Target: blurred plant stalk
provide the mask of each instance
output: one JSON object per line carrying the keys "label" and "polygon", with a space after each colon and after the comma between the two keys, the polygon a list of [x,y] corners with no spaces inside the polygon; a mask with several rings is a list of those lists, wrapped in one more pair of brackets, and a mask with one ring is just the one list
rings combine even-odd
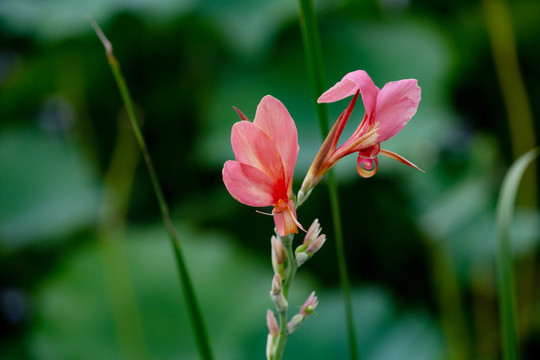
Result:
{"label": "blurred plant stalk", "polygon": [[105,49],[108,61],[115,80],[124,103],[125,107],[131,126],[145,162],[160,208],[163,220],[168,231],[170,239],[172,243],[180,277],[181,286],[185,297],[188,313],[201,359],[208,360],[214,359],[213,357],[205,325],[202,318],[202,314],[195,293],[185,262],[179,237],[170,217],[167,203],[166,202],[151,158],[137,120],[132,100],[126,83],[122,75],[119,64],[112,51],[112,46],[95,21],[90,18],[91,24],[103,45]]}
{"label": "blurred plant stalk", "polygon": [[99,216],[99,222],[97,231],[98,243],[103,263],[108,297],[121,349],[126,359],[150,359],[145,343],[145,339],[142,321],[137,304],[130,271],[125,240],[125,220],[131,191],[136,168],[139,161],[139,152],[136,144],[125,122],[118,121],[118,134],[116,144],[109,167],[104,176],[103,192]]}
{"label": "blurred plant stalk", "polygon": [[[508,119],[508,126],[512,148],[512,158],[515,160],[522,155],[536,146],[535,136],[532,113],[519,65],[515,36],[508,7],[504,0],[483,0],[487,29],[498,79],[500,84]],[[530,173],[524,179],[523,190],[526,195],[520,201],[526,205],[537,209],[536,167],[533,166]]]}
{"label": "blurred plant stalk", "polygon": [[[329,132],[327,105],[323,104],[319,104],[315,101],[324,91],[326,87],[325,85],[321,44],[316,14],[312,0],[299,0],[299,19],[309,76],[311,81],[317,116],[323,140]],[[341,285],[343,293],[349,346],[351,360],[358,360],[358,352],[356,344],[356,333],[354,323],[354,318],[350,285],[347,270],[341,221],[338,190],[333,171],[329,171],[327,175],[327,180],[333,224],[336,250]]]}
{"label": "blurred plant stalk", "polygon": [[[508,5],[504,0],[483,0],[484,12],[496,70],[500,85],[507,113],[513,156],[515,160],[536,146],[532,113],[519,65],[516,42]],[[532,323],[532,316],[530,316],[534,306],[534,296],[535,284],[537,276],[535,267],[536,259],[534,251],[520,259],[518,270],[519,276],[516,280],[520,311],[517,315],[520,340],[528,336]],[[518,203],[534,210],[538,210],[537,170],[534,161],[523,179]]]}

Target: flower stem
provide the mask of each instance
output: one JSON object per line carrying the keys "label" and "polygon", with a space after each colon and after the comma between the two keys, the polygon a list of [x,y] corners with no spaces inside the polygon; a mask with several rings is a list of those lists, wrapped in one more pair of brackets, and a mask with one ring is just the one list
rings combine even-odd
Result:
{"label": "flower stem", "polygon": [[112,46],[99,27],[91,18],[90,20],[93,27],[105,48],[108,61],[112,72],[125,106],[135,137],[142,153],[161,212],[166,227],[173,246],[182,288],[184,293],[189,316],[194,332],[201,359],[209,360],[213,359],[210,345],[206,329],[203,321],[201,312],[183,255],[179,237],[170,217],[167,203],[165,199],[152,161],[138,123],[129,91],[128,87],[122,75],[119,64],[112,52]]}
{"label": "flower stem", "polygon": [[[350,358],[353,360],[358,359],[358,353],[356,345],[356,339],[350,285],[347,272],[343,237],[341,223],[339,200],[337,184],[331,170],[327,176],[327,180],[333,221],[336,250],[341,284],[343,292],[350,351]],[[316,16],[312,0],[299,0],[299,18],[309,75],[311,79],[314,98],[318,98],[319,94],[322,94],[325,88],[321,45],[320,40]],[[316,104],[317,117],[323,138],[325,138],[329,131],[328,122],[328,114],[326,104]]]}

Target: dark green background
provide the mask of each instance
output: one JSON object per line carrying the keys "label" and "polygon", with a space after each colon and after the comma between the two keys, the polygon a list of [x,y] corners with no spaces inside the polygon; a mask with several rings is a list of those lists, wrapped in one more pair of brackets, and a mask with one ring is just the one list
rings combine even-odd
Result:
{"label": "dark green background", "polygon": [[[293,188],[296,192],[321,143],[298,25],[297,5],[295,1],[125,0],[48,1],[2,0],[0,10],[0,359],[196,359],[197,354],[179,287],[173,255],[145,167],[140,160],[103,49],[85,15],[94,17],[112,42],[135,101],[145,137],[178,228],[217,359],[263,359],[266,337],[265,312],[272,305],[268,295],[272,274],[270,251],[271,219],[232,199],[223,185],[220,174],[224,161],[234,158],[230,144],[230,128],[238,119],[233,104],[252,119],[259,100],[268,93],[283,101],[298,126],[300,150]],[[494,211],[501,179],[512,158],[507,117],[488,38],[483,4],[475,1],[317,1],[328,88],[348,72],[364,68],[380,88],[389,81],[416,77],[423,92],[418,112],[402,132],[382,145],[423,167],[425,174],[383,157],[376,177],[363,180],[356,172],[354,154],[336,166],[349,273],[351,277],[358,344],[363,359],[498,359],[500,354],[494,269],[495,229]],[[291,292],[290,307],[293,313],[314,289],[321,300],[316,312],[288,342],[284,359],[348,359],[348,349],[327,192],[324,180],[297,214],[304,227],[318,217],[329,240],[321,251],[300,270]],[[517,212],[515,238],[519,311],[522,318],[521,341],[523,358],[532,358],[540,338],[536,249],[540,233],[538,212],[525,207]],[[534,116],[540,112],[540,46],[540,3],[534,0],[508,1],[508,14],[513,22],[520,66]],[[360,102],[344,133],[350,134],[364,115]],[[335,120],[347,103],[330,104],[331,119]],[[106,177],[113,194],[103,190]]]}

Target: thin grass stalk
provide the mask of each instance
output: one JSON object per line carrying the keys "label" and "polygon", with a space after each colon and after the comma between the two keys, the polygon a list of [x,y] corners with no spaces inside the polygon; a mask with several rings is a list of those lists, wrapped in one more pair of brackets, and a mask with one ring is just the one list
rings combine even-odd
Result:
{"label": "thin grass stalk", "polygon": [[510,244],[511,239],[510,234],[514,210],[514,205],[519,185],[524,173],[527,168],[539,154],[539,149],[536,148],[524,154],[516,161],[512,165],[504,178],[497,207],[497,234],[498,238],[497,265],[500,321],[502,345],[503,359],[508,360],[513,360],[518,359],[519,355],[516,308],[516,300],[512,262],[512,252]]}
{"label": "thin grass stalk", "polygon": [[[332,170],[327,175],[327,181],[334,229],[335,243],[341,284],[344,296],[344,302],[348,336],[350,351],[350,358],[354,360],[358,359],[358,353],[356,345],[356,333],[354,323],[354,318],[350,283],[347,272],[346,262],[340,212],[338,188]],[[325,90],[325,86],[322,51],[316,15],[312,0],[299,0],[299,19],[308,70],[311,81],[314,99],[317,99],[320,94]],[[328,119],[328,112],[326,104],[320,104],[316,103],[316,108],[317,116],[323,140],[329,132]]]}
{"label": "thin grass stalk", "polygon": [[183,255],[179,237],[170,217],[167,203],[165,199],[152,161],[138,123],[133,104],[128,87],[122,75],[119,64],[112,51],[112,46],[95,21],[91,20],[92,25],[105,48],[108,61],[112,72],[125,106],[126,111],[136,139],[142,153],[161,212],[166,227],[174,250],[175,258],[177,263],[181,286],[184,294],[190,320],[200,355],[201,359],[208,360],[213,359],[211,348],[202,315],[188,271]]}
{"label": "thin grass stalk", "polygon": [[142,319],[138,308],[129,265],[125,235],[125,229],[126,215],[135,172],[140,157],[137,145],[130,132],[129,128],[119,121],[119,129],[116,144],[109,167],[104,176],[103,189],[97,233],[98,237],[98,243],[103,264],[108,299],[112,312],[118,339],[124,359],[142,360],[151,359],[146,344]]}
{"label": "thin grass stalk", "polygon": [[[518,48],[509,3],[505,0],[483,0],[483,7],[485,16],[487,32],[490,41],[494,63],[507,115],[507,120],[513,161],[537,145],[537,141],[535,137],[534,120],[522,73],[519,64]],[[518,322],[520,336],[526,336],[532,329],[532,317],[528,315],[534,311],[535,303],[534,287],[530,286],[538,276],[536,265],[537,260],[535,251],[522,258],[520,262],[520,275],[516,283],[519,296],[521,313]],[[538,209],[538,171],[536,164],[532,164],[531,168],[523,178],[520,193],[517,200],[520,205],[528,207],[533,210]]]}

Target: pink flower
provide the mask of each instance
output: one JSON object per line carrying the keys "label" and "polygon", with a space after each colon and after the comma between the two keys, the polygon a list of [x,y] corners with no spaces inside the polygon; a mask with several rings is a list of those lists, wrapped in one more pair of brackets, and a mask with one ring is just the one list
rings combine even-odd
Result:
{"label": "pink flower", "polygon": [[245,115],[238,111],[239,115],[245,121],[239,121],[233,125],[231,140],[236,161],[226,161],[223,170],[223,180],[228,191],[238,201],[249,206],[258,207],[274,206],[272,213],[278,233],[282,236],[292,233],[297,233],[299,224],[296,218],[296,212],[292,198],[292,181],[294,168],[299,150],[297,132],[294,122],[284,105],[274,97],[267,95],[259,103],[253,123],[249,121]]}
{"label": "pink flower", "polygon": [[[378,165],[377,155],[384,155],[420,170],[417,166],[397,154],[380,148],[380,144],[397,134],[403,128],[416,112],[421,98],[421,92],[416,79],[408,79],[388,83],[381,89],[374,85],[373,81],[365,71],[359,70],[346,74],[343,79],[319,97],[318,102],[323,103],[335,102],[349,96],[354,95],[353,99],[345,111],[341,115],[329,133],[314,161],[304,181],[299,197],[308,195],[311,190],[321,179],[340,159],[349,154],[358,152],[358,162],[357,171],[361,177],[371,177],[376,173]],[[359,94],[361,94],[364,103],[365,115],[362,121],[350,138],[337,148],[338,140],[351,114]],[[299,199],[300,204],[303,199]]]}

